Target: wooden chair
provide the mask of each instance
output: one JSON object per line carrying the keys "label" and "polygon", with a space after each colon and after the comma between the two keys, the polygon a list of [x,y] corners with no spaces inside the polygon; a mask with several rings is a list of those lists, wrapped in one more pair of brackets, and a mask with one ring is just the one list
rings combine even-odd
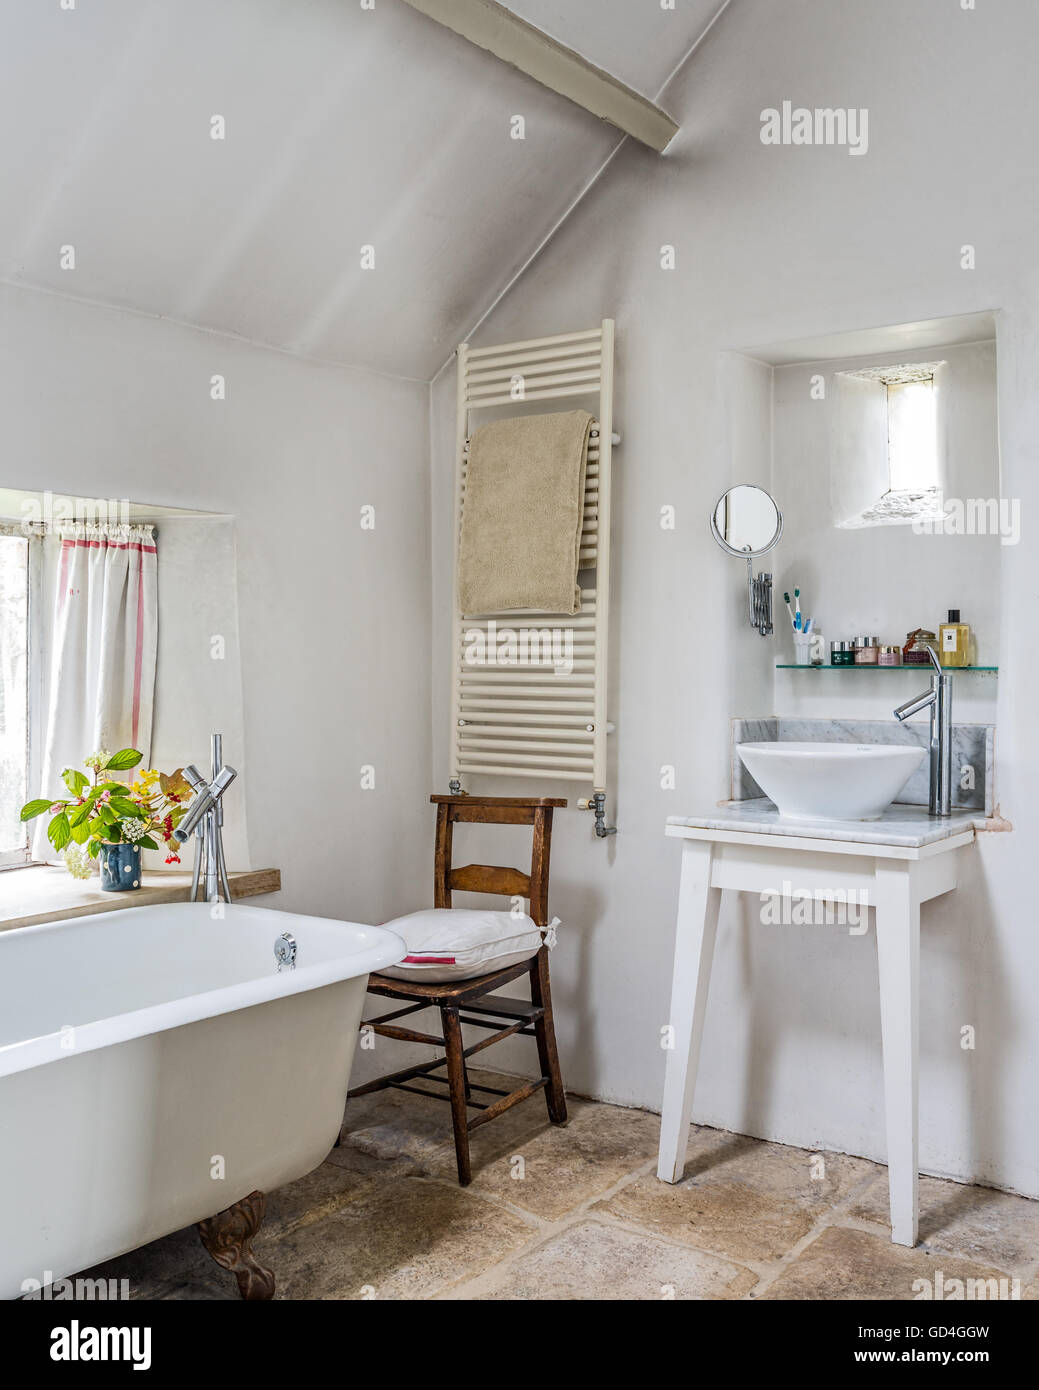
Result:
{"label": "wooden chair", "polygon": [[[566,1122],[567,1111],[555,1040],[549,978],[549,952],[544,943],[533,958],[472,979],[425,983],[400,980],[374,973],[369,977],[368,992],[406,1003],[403,1007],[362,1024],[380,1036],[444,1047],[445,1057],[401,1070],[350,1090],[351,1098],[390,1087],[450,1101],[459,1183],[467,1186],[471,1181],[469,1134],[544,1088],[550,1120],[557,1125]],[[553,809],[567,804],[565,799],[472,797],[464,795],[433,795],[430,799],[437,807],[434,864],[434,907],[451,908],[453,890],[529,898],[530,916],[538,928],[547,929],[549,865]],[[482,864],[451,868],[453,829],[456,822],[533,826],[533,842],[530,872]],[[510,1092],[469,1081],[467,1059],[513,1034],[536,1037],[541,1075]],[[430,1006],[440,1008],[442,1038],[390,1022]],[[525,974],[529,974],[531,1001],[491,995],[494,990]],[[467,1048],[463,1046],[462,1024],[493,1031]],[[447,1087],[446,1093],[430,1092],[409,1084],[417,1076]],[[473,1098],[473,1092],[499,1098],[485,1102]],[[433,1073],[446,1066],[447,1079]],[[470,1108],[478,1113],[469,1120]]]}

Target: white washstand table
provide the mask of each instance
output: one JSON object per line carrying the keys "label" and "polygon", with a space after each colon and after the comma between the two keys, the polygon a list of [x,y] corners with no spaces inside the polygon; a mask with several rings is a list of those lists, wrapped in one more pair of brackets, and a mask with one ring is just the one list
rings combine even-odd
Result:
{"label": "white washstand table", "polygon": [[722,891],[771,892],[788,880],[800,894],[824,901],[843,891],[865,891],[876,920],[892,1241],[912,1247],[917,1241],[919,968],[920,904],[955,889],[960,852],[974,841],[977,812],[963,811],[943,819],[929,817],[924,807],[891,805],[879,821],[812,824],[782,819],[771,801],[759,799],[725,804],[708,817],[669,817],[665,834],[683,840],[670,1021],[674,1030],[673,1048],[667,1055],[658,1167],[658,1178],[673,1184],[682,1178]]}

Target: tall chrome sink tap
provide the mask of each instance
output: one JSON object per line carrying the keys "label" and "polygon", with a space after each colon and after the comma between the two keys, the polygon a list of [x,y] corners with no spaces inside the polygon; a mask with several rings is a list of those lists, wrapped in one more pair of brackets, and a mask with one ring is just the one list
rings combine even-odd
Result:
{"label": "tall chrome sink tap", "polygon": [[930,712],[929,773],[929,814],[936,816],[950,816],[952,809],[952,731],[951,714],[952,696],[951,675],[942,667],[934,650],[928,647],[928,652],[933,668],[930,690],[911,699],[894,710],[893,715],[900,723],[929,706]]}

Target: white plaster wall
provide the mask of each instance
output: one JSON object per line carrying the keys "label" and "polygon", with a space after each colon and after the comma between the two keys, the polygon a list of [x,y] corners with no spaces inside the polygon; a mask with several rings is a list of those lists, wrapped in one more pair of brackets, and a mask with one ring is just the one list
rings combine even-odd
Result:
{"label": "white plaster wall", "polygon": [[[157,674],[150,765],[167,772],[191,762],[207,775],[210,770],[210,734],[222,733],[224,761],[241,773],[225,795],[224,849],[229,869],[257,867],[250,854],[246,812],[247,776],[242,764],[246,753],[239,631],[234,522],[230,517],[165,517],[156,523],[159,572]],[[145,867],[164,867],[165,852],[146,852]],[[181,856],[185,867],[193,862],[193,844]]]}
{"label": "white plaster wall", "polygon": [[[998,717],[999,797],[1016,830],[980,842],[958,893],[924,908],[921,1151],[924,1169],[1039,1194],[1039,1121],[1033,1100],[1039,1058],[1039,939],[1034,930],[1032,858],[1039,826],[1033,710],[1039,659],[1029,638],[1037,592],[1032,521],[1039,498],[1039,276],[1034,269],[1039,205],[1032,169],[1039,100],[1029,57],[1039,42],[1039,10],[1022,0],[968,11],[938,0],[833,6],[828,0],[749,0],[731,7],[663,97],[683,131],[662,161],[626,144],[597,186],[471,341],[478,345],[588,326],[611,314],[618,328],[615,555],[611,716],[618,724],[610,800],[621,834],[596,843],[587,817],[564,812],[554,844],[553,907],[566,922],[553,965],[565,1077],[575,1090],[658,1108],[664,1067],[658,1032],[667,1019],[679,851],[661,835],[665,815],[706,808],[725,794],[728,718],[765,712],[777,648],[742,625],[743,574],[708,538],[707,511],[724,485],[741,473],[718,373],[724,351],[821,334],[997,308],[1002,488],[1022,501],[1022,544],[1003,549]],[[730,903],[725,906],[695,1111],[697,1119],[766,1137],[884,1157],[874,935],[854,939],[827,930],[766,928]],[[433,399],[434,709],[438,783],[445,781],[447,615],[450,604],[450,489],[453,388],[450,370],[437,382]],[[759,142],[760,111],[787,98],[804,105],[869,107],[870,152],[855,158],[842,148],[766,147]],[[947,598],[991,632],[991,568]],[[869,532],[848,541],[849,570],[864,589],[875,579]],[[861,713],[854,690],[833,686],[826,713]],[[664,503],[678,507],[678,531],[662,533],[656,520]],[[677,765],[677,791],[659,790],[660,766]],[[976,1050],[960,1050],[960,1026],[977,1028]],[[976,246],[976,270],[960,268],[963,244]],[[660,269],[660,247],[675,246],[676,269]],[[945,586],[920,606],[946,604]]]}
{"label": "white plaster wall", "polygon": [[[430,853],[429,613],[428,390],[418,383],[328,367],[172,323],[0,286],[0,417],[5,425],[1,486],[116,498],[230,514],[236,521],[238,615],[234,633],[234,555],[225,532],[203,562],[184,528],[225,524],[165,519],[158,524],[166,556],[155,757],[165,762],[208,759],[208,731],[223,728],[226,758],[240,769],[240,787],[229,793],[230,845],[238,844],[233,795],[245,800],[253,865],[281,867],[284,891],[269,904],[372,923],[411,909],[428,885]],[[218,632],[230,638],[227,662],[215,673],[208,639]],[[226,377],[226,401],[210,400],[210,376]],[[360,507],[375,505],[375,530],[360,530]],[[375,790],[360,790],[360,768],[375,768]],[[240,644],[241,681],[233,670]],[[244,749],[233,733],[244,724]]]}
{"label": "white plaster wall", "polygon": [[[796,371],[793,390],[797,390],[801,381],[823,378],[828,406],[813,412],[814,418],[824,414],[830,427],[825,446],[826,468],[819,477],[819,469],[813,470],[815,485],[824,487],[822,498],[812,498],[814,504],[828,503],[832,511],[827,520],[830,525],[858,516],[874,505],[888,489],[890,476],[887,457],[888,429],[886,388],[881,382],[856,379],[833,374],[832,363],[828,372],[818,362],[807,377]],[[821,404],[817,399],[809,395],[809,404]]]}

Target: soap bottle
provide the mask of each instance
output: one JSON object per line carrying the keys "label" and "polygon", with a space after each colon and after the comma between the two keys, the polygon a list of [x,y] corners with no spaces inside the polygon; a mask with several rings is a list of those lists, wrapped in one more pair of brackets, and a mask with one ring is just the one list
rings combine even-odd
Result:
{"label": "soap bottle", "polygon": [[960,622],[960,610],[951,608],[948,612],[948,622],[941,625],[939,631],[939,660],[943,667],[964,667],[970,665],[970,648],[971,634],[970,627]]}

